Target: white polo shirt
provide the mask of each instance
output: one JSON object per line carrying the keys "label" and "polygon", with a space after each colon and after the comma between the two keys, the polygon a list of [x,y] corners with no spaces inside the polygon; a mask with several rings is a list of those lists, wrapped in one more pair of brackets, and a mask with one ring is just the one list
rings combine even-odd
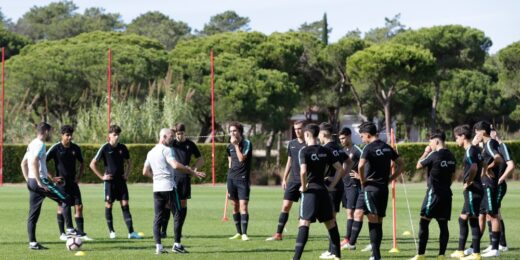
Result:
{"label": "white polo shirt", "polygon": [[173,176],[173,167],[167,162],[170,160],[175,160],[174,150],[170,147],[166,146],[162,144],[157,144],[153,149],[148,152],[147,157],[145,163],[145,167],[149,166],[152,170],[153,174],[153,191],[156,192],[171,191],[176,187]]}
{"label": "white polo shirt", "polygon": [[34,179],[36,175],[34,171],[32,166],[35,159],[39,161],[39,171],[37,174],[39,174],[40,178],[47,178],[48,174],[46,163],[46,150],[45,143],[36,137],[28,146],[26,156],[27,156],[29,169],[28,177]]}

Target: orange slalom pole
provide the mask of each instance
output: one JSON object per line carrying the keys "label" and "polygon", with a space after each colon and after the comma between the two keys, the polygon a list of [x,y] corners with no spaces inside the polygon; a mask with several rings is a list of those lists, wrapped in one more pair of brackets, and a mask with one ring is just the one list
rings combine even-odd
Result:
{"label": "orange slalom pole", "polygon": [[228,221],[227,213],[228,201],[228,192],[226,191],[225,203],[224,207],[223,216],[221,221],[224,222]]}

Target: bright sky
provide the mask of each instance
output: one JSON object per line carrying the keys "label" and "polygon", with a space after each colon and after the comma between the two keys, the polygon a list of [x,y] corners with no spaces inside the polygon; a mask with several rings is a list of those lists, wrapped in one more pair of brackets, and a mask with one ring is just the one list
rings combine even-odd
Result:
{"label": "bright sky", "polygon": [[[116,12],[122,15],[123,20],[127,23],[139,15],[148,11],[160,11],[174,19],[186,22],[193,29],[202,29],[203,25],[208,22],[210,17],[227,10],[233,10],[242,16],[246,16],[251,19],[250,26],[253,30],[269,34],[276,31],[284,32],[290,29],[297,29],[302,23],[320,20],[326,11],[329,25],[333,29],[329,38],[333,42],[345,35],[349,31],[357,29],[363,32],[375,27],[383,27],[385,16],[390,18],[401,12],[401,23],[414,29],[436,25],[459,24],[480,29],[494,42],[490,53],[494,53],[512,43],[520,40],[520,1],[514,0],[488,1],[480,0],[441,0],[431,1],[409,0],[369,0],[365,1],[343,0],[190,0],[181,1],[177,0],[73,0],[81,12],[88,7],[102,7],[108,12]],[[33,6],[47,5],[52,0],[0,0],[0,7],[5,16],[11,18],[14,22]]]}

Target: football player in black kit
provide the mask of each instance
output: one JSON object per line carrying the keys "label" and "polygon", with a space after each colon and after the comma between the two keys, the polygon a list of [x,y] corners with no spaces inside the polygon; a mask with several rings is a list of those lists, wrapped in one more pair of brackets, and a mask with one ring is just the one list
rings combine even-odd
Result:
{"label": "football player in black kit", "polygon": [[[81,150],[79,146],[72,142],[74,128],[68,124],[61,127],[61,140],[52,146],[47,152],[47,161],[53,160],[55,165],[56,175],[58,177],[64,182],[66,193],[70,195],[73,199],[73,204],[75,208],[75,218],[77,229],[77,233],[81,238],[83,240],[91,240],[84,231],[83,206],[81,197],[81,193],[79,188],[78,183],[84,172],[84,162]],[[60,206],[58,206],[58,211],[57,218],[61,236],[60,235],[60,240],[66,241],[67,237],[64,230],[64,221]],[[67,229],[73,229],[72,222],[67,223]],[[70,209],[66,213],[69,219],[72,220]],[[79,161],[79,167],[76,166],[76,161]],[[79,172],[77,174],[77,168],[79,168]]]}
{"label": "football player in black kit", "polygon": [[[380,140],[377,135],[377,129],[374,123],[370,122],[364,122],[359,127],[359,132],[365,145],[359,162],[358,171],[360,174],[360,181],[364,190],[365,210],[369,223],[369,231],[372,248],[372,255],[370,260],[377,260],[381,259],[380,246],[383,236],[382,223],[386,213],[389,191],[388,184],[399,176],[403,169],[403,161],[395,151],[387,144]],[[394,161],[396,168],[395,172],[391,174],[391,162]]]}
{"label": "football player in black kit", "polygon": [[421,210],[421,214],[419,234],[419,246],[417,254],[412,260],[424,260],[426,248],[429,236],[429,226],[431,219],[435,218],[438,223],[440,232],[439,237],[439,247],[438,260],[445,259],[445,253],[449,237],[448,222],[451,216],[452,200],[452,195],[451,186],[456,166],[456,161],[451,151],[446,148],[445,144],[446,134],[442,131],[438,130],[430,134],[429,140],[429,144],[425,149],[423,154],[417,163],[416,169],[427,168],[427,189]]}
{"label": "football player in black kit", "polygon": [[248,207],[250,194],[250,174],[252,155],[252,146],[251,142],[243,137],[243,126],[237,122],[233,122],[229,124],[230,143],[227,148],[228,160],[228,166],[227,185],[228,197],[231,201],[233,206],[233,217],[237,232],[234,236],[233,236],[228,239],[240,239],[243,241],[248,241],[247,231],[249,219]]}
{"label": "football player in black kit", "polygon": [[[330,150],[334,157],[336,157],[346,173],[350,173],[352,165],[352,161],[348,156],[340,145],[333,141],[332,137],[333,129],[332,124],[324,122],[320,124],[319,140],[322,145]],[[340,210],[340,204],[343,199],[344,195],[344,184],[342,180],[343,176],[342,174],[341,178],[336,185],[334,190],[329,192],[333,205],[333,215],[335,219],[337,214]],[[336,170],[332,167],[328,167],[325,174],[325,184],[330,185],[335,178],[337,174]],[[320,256],[324,257],[331,254],[333,244],[330,244],[328,251],[326,251]]]}
{"label": "football player in black kit", "polygon": [[[479,210],[483,194],[483,190],[482,186],[481,177],[482,168],[487,166],[483,162],[480,148],[471,144],[471,138],[472,134],[469,125],[461,125],[454,128],[454,133],[457,145],[465,149],[464,162],[463,184],[464,204],[459,220],[459,242],[458,249],[450,255],[452,258],[471,259],[480,259],[480,245],[481,233],[478,221]],[[468,235],[468,221],[470,225],[472,233],[472,253],[465,257],[464,250],[465,245]]]}
{"label": "football player in black kit", "polygon": [[[134,231],[132,217],[129,206],[129,194],[126,181],[131,170],[130,155],[126,145],[119,142],[119,137],[122,129],[117,125],[111,125],[109,128],[108,142],[101,146],[96,155],[92,160],[90,164],[90,168],[100,179],[104,181],[105,215],[109,232],[109,238],[115,239],[116,235],[113,223],[112,206],[115,201],[119,199],[124,219],[127,226],[129,239],[142,239],[138,232]],[[100,161],[103,161],[105,168],[105,172],[101,172],[95,164]]]}
{"label": "football player in black kit", "polygon": [[[344,173],[343,167],[338,161],[337,157],[333,156],[329,149],[325,148],[318,144],[317,139],[319,132],[319,126],[315,124],[310,124],[305,127],[304,136],[307,146],[301,149],[299,153],[300,173],[301,185],[300,190],[302,193],[300,207],[300,222],[293,259],[300,259],[306,243],[308,239],[310,224],[317,220],[324,223],[328,231],[330,240],[333,245],[331,252],[325,259],[339,259],[341,256],[339,236],[339,232],[333,214],[333,206],[328,193],[329,190],[333,190],[340,178]],[[324,183],[325,170],[327,166],[335,168],[338,173],[328,188]]]}
{"label": "football player in black kit", "polygon": [[346,153],[354,163],[350,172],[345,174],[343,178],[344,187],[343,206],[346,210],[347,217],[346,232],[344,239],[341,244],[342,249],[355,250],[357,239],[362,227],[364,212],[363,210],[364,206],[364,200],[359,179],[358,166],[362,150],[358,145],[353,144],[352,139],[352,133],[350,128],[344,127],[339,133],[339,140]]}
{"label": "football player in black kit", "polygon": [[[498,194],[499,180],[507,166],[506,162],[499,151],[500,150],[500,146],[498,142],[490,137],[491,129],[491,124],[485,121],[481,121],[474,124],[475,136],[475,140],[474,141],[478,143],[483,142],[483,161],[488,164],[487,170],[482,175],[482,180],[484,192],[480,210],[480,215],[479,220],[481,228],[481,232],[483,233],[485,228],[485,220],[490,221],[491,227],[491,235],[490,235],[492,249],[482,254],[482,257],[496,257],[500,255],[499,247],[500,237],[500,223],[498,215],[499,205],[498,207],[499,198]],[[472,253],[470,248],[464,253]]]}
{"label": "football player in black kit", "polygon": [[284,190],[284,195],[282,207],[280,214],[276,233],[271,237],[267,238],[266,241],[278,241],[282,240],[282,233],[289,217],[289,213],[291,209],[293,202],[298,202],[301,196],[300,188],[301,184],[300,179],[300,168],[298,154],[301,148],[306,146],[303,134],[304,121],[296,121],[293,125],[293,127],[296,138],[290,141],[287,146],[287,153],[288,157],[282,181],[282,187]]}

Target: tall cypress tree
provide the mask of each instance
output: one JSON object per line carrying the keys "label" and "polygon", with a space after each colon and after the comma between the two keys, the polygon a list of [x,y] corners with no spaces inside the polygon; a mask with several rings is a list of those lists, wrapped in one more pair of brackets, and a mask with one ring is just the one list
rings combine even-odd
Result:
{"label": "tall cypress tree", "polygon": [[328,45],[328,28],[327,15],[325,12],[322,21],[322,40],[325,45]]}

